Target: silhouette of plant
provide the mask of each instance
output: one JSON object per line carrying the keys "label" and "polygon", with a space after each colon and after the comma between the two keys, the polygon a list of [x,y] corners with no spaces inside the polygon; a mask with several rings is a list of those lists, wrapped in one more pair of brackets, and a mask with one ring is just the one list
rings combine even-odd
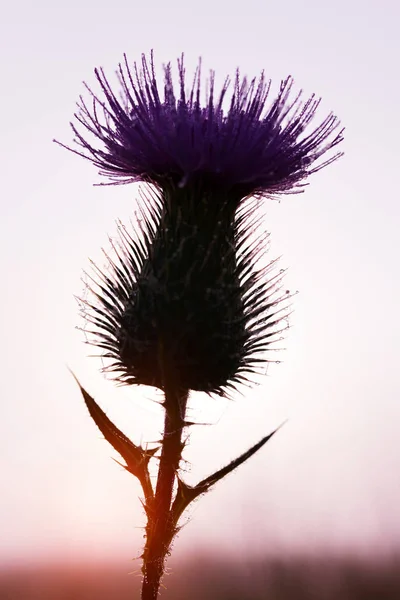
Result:
{"label": "silhouette of plant", "polygon": [[[154,386],[164,393],[165,427],[160,447],[149,449],[133,444],[109,419],[86,390],[79,386],[92,418],[106,438],[125,461],[125,469],[139,479],[144,493],[143,504],[147,519],[143,566],[142,600],[156,600],[164,569],[165,559],[178,528],[179,519],[189,504],[258,451],[276,432],[271,432],[246,452],[193,487],[184,482],[178,473],[184,445],[183,430],[192,424],[185,419],[190,390],[222,395],[232,393],[240,383],[245,383],[266,362],[271,346],[281,338],[287,315],[287,293],[281,290],[282,271],[274,272],[276,260],[261,269],[256,266],[265,249],[266,236],[256,233],[261,220],[257,208],[261,199],[303,191],[307,177],[341,156],[338,152],[321,162],[321,158],[343,140],[338,120],[332,113],[311,131],[310,125],[320,102],[313,96],[303,102],[300,94],[290,100],[293,81],[290,77],[282,81],[277,97],[269,104],[270,84],[263,75],[250,81],[236,73],[230,98],[228,77],[217,95],[212,71],[204,105],[201,101],[201,63],[196,70],[192,87],[187,90],[183,55],[178,61],[179,90],[175,93],[171,65],[164,66],[164,95],[160,95],[152,54],[130,68],[126,56],[118,71],[122,97],[118,99],[102,69],[94,70],[101,90],[97,96],[88,88],[91,104],[81,97],[72,127],[78,148],[63,146],[94,163],[110,183],[142,182],[149,185],[139,204],[142,226],[130,231],[120,223],[118,240],[104,272],[94,265],[88,284],[90,298],[81,301],[91,343],[99,347],[108,362],[106,368],[120,384]],[[160,451],[158,477],[154,490],[149,473],[149,463]]]}

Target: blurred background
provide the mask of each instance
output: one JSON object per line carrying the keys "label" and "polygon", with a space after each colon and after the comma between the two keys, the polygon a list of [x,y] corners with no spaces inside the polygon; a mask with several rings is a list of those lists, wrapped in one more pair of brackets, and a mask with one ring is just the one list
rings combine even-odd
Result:
{"label": "blurred background", "polygon": [[[281,268],[289,268],[284,285],[295,293],[291,326],[281,352],[273,355],[266,376],[231,400],[211,399],[196,393],[190,398],[191,418],[211,425],[192,429],[183,467],[187,482],[193,483],[229,461],[288,418],[286,425],[250,462],[221,483],[190,510],[173,550],[173,571],[165,597],[180,598],[177,586],[195,577],[235,581],[233,590],[254,580],[264,589],[292,569],[289,581],[314,581],[303,561],[320,567],[324,582],[334,581],[330,569],[347,569],[349,582],[357,569],[375,578],[374,564],[386,582],[397,560],[400,541],[400,418],[398,358],[400,284],[398,274],[400,212],[398,200],[399,121],[398,30],[400,10],[395,2],[337,1],[334,6],[314,0],[280,3],[252,0],[234,5],[228,1],[192,3],[175,0],[165,3],[71,1],[65,4],[26,0],[3,7],[0,28],[2,90],[1,97],[1,271],[3,278],[1,300],[0,459],[1,464],[0,531],[1,598],[31,598],[27,592],[10,591],[7,581],[28,581],[16,572],[32,578],[70,568],[81,583],[93,570],[92,585],[99,585],[105,564],[115,564],[110,591],[135,584],[125,575],[141,565],[129,561],[141,553],[144,521],[137,482],[109,458],[117,458],[91,421],[68,366],[116,424],[137,443],[159,439],[163,418],[153,389],[117,388],[98,371],[102,364],[83,343],[75,296],[83,293],[82,272],[93,258],[102,264],[101,248],[109,249],[118,217],[127,223],[135,211],[136,186],[94,187],[102,181],[91,164],[51,143],[53,138],[71,144],[70,123],[79,94],[86,94],[82,80],[95,87],[93,68],[102,65],[111,78],[125,51],[132,62],[154,48],[157,67],[185,53],[188,82],[201,54],[204,80],[210,68],[216,70],[218,83],[239,66],[241,73],[256,76],[264,68],[275,95],[281,79],[291,74],[306,98],[313,93],[323,98],[317,120],[334,110],[346,128],[343,159],[312,177],[305,193],[265,204],[265,228],[271,232],[269,258],[281,257]],[[61,590],[50,592],[31,584],[37,598],[61,598]],[[192,557],[193,570],[183,572],[177,566]],[[244,586],[240,598],[259,597]]]}

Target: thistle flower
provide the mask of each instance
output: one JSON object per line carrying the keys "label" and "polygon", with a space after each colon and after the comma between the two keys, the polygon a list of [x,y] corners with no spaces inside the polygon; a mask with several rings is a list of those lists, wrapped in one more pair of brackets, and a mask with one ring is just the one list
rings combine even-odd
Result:
{"label": "thistle flower", "polygon": [[[132,233],[120,224],[118,241],[104,271],[95,266],[87,286],[93,296],[82,301],[86,322],[91,324],[90,341],[100,347],[111,363],[107,366],[121,383],[153,385],[164,391],[165,418],[156,488],[152,484],[147,464],[158,449],[149,450],[135,445],[112,423],[90,395],[80,386],[87,408],[102,433],[126,461],[125,468],[140,480],[145,498],[143,503],[147,518],[143,564],[142,600],[157,600],[165,560],[182,514],[191,502],[255,454],[276,433],[276,429],[230,463],[191,487],[177,475],[184,445],[182,440],[187,402],[190,390],[221,394],[245,380],[266,360],[266,353],[283,331],[287,294],[281,291],[282,270],[274,273],[275,261],[262,268],[258,267],[269,234],[257,234],[260,217],[257,206],[261,198],[302,191],[308,176],[341,156],[339,152],[321,162],[321,157],[343,140],[338,120],[332,113],[315,130],[306,131],[320,103],[313,95],[303,103],[300,94],[289,100],[293,79],[283,80],[277,97],[267,106],[271,86],[263,75],[249,82],[236,73],[230,102],[227,97],[230,79],[226,79],[219,94],[215,94],[215,78],[212,72],[204,107],[200,98],[200,64],[196,71],[192,87],[187,92],[183,59],[178,60],[179,94],[175,94],[170,64],[164,67],[164,95],[160,97],[152,56],[130,69],[127,59],[118,67],[123,99],[118,100],[102,70],[95,70],[104,100],[92,93],[91,109],[81,97],[76,125],[71,123],[79,149],[66,148],[90,160],[111,183],[143,182],[151,185],[139,204],[141,223]],[[89,133],[95,141],[86,140]]]}
{"label": "thistle flower", "polygon": [[337,119],[332,113],[317,127],[306,136],[306,130],[314,116],[320,102],[314,95],[302,103],[301,91],[293,101],[289,99],[293,81],[291,76],[282,81],[279,93],[275,100],[267,107],[271,84],[262,73],[258,81],[254,78],[250,82],[237,71],[228,110],[224,110],[230,81],[227,77],[218,96],[215,92],[214,73],[211,72],[205,106],[201,105],[200,91],[201,73],[199,64],[191,89],[186,93],[185,70],[182,57],[178,62],[179,95],[175,94],[170,63],[164,67],[164,98],[160,97],[152,53],[149,63],[143,55],[141,70],[135,62],[131,70],[126,57],[118,72],[122,91],[122,100],[118,100],[102,69],[96,69],[95,73],[104,97],[103,102],[88,88],[93,100],[91,110],[81,96],[76,121],[102,145],[102,149],[88,142],[77,126],[70,123],[82,151],[73,150],[90,160],[113,182],[145,181],[164,187],[220,189],[236,197],[236,202],[250,194],[270,195],[300,191],[307,176],[338,158],[338,152],[320,164],[319,158],[343,140]]}
{"label": "thistle flower", "polygon": [[221,394],[262,361],[261,355],[276,338],[278,293],[280,277],[275,276],[268,285],[267,270],[254,272],[254,263],[261,250],[258,244],[245,246],[257,219],[254,205],[247,211],[241,211],[243,200],[250,195],[260,197],[301,191],[307,176],[338,158],[338,152],[322,163],[317,160],[342,140],[337,119],[332,114],[306,136],[306,129],[320,102],[313,96],[302,104],[299,96],[289,102],[292,78],[283,81],[277,98],[266,108],[270,87],[263,74],[249,82],[237,72],[228,111],[223,108],[230,82],[227,78],[217,98],[212,72],[205,107],[200,102],[200,65],[196,71],[192,88],[186,93],[183,59],[178,60],[179,96],[175,95],[170,64],[164,67],[164,98],[160,97],[151,54],[150,63],[143,56],[141,71],[135,63],[131,71],[126,58],[118,71],[124,100],[118,101],[102,69],[95,72],[104,96],[104,102],[93,94],[92,111],[81,98],[76,120],[103,145],[97,148],[86,140],[75,125],[71,125],[82,151],[72,150],[92,161],[114,183],[141,181],[153,184],[155,190],[141,208],[144,224],[141,240],[122,229],[116,261],[111,260],[111,274],[97,271],[99,287],[91,287],[99,302],[86,304],[85,317],[96,327],[94,343],[104,349],[121,382],[145,384],[163,388],[166,367],[182,388]]}

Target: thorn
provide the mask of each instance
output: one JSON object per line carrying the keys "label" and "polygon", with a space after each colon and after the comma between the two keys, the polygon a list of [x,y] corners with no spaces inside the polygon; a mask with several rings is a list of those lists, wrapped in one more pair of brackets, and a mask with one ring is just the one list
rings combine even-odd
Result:
{"label": "thorn", "polygon": [[120,462],[116,459],[113,457],[110,458],[120,466],[127,470],[129,470],[129,467]]}
{"label": "thorn", "polygon": [[191,486],[187,484],[180,478],[178,474],[177,475],[178,490],[182,493],[182,496],[186,496],[189,491],[193,489],[193,486]]}
{"label": "thorn", "polygon": [[148,447],[144,448],[141,446],[138,447],[142,450],[142,451],[145,457],[147,456],[145,455],[149,456],[149,458],[153,457],[156,452],[162,447],[160,446],[156,446],[158,447],[150,449],[146,448]]}
{"label": "thorn", "polygon": [[147,517],[149,517],[151,510],[150,512],[150,507],[147,506],[145,502],[146,501],[141,498],[139,498],[139,502],[140,501],[145,512]]}
{"label": "thorn", "polygon": [[83,390],[82,386],[79,381],[75,374],[74,373],[70,368],[68,365],[67,368],[76,382],[81,391]]}

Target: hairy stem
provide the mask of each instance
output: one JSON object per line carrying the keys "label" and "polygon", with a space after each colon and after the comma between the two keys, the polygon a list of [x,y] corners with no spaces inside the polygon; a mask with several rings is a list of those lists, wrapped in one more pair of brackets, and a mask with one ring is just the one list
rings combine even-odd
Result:
{"label": "hairy stem", "polygon": [[165,388],[165,399],[164,403],[165,413],[164,433],[162,443],[162,448],[155,495],[152,501],[146,505],[148,523],[146,529],[146,544],[143,555],[143,570],[142,600],[156,600],[162,576],[164,572],[164,565],[166,556],[175,533],[175,526],[172,519],[171,510],[173,490],[183,449],[182,434],[185,423],[185,414],[188,395],[188,391],[179,389],[172,381]]}

